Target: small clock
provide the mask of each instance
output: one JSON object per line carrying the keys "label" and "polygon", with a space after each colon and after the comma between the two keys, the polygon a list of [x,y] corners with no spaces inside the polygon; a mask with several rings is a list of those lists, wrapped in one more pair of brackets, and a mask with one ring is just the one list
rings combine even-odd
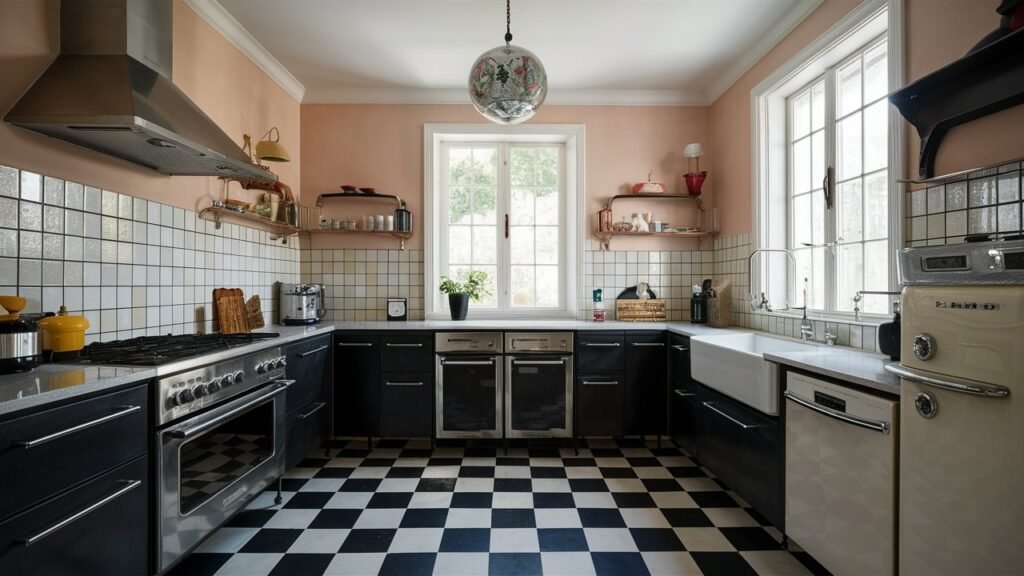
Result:
{"label": "small clock", "polygon": [[407,320],[407,299],[403,298],[387,298],[387,321],[403,321]]}

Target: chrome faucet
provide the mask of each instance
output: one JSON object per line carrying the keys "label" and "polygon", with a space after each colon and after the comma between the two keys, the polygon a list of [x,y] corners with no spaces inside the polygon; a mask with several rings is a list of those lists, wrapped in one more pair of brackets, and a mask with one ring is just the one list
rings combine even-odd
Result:
{"label": "chrome faucet", "polygon": [[801,334],[801,340],[808,341],[813,341],[814,332],[813,325],[807,316],[807,309],[806,305],[802,307],[793,307],[794,310],[801,310],[803,313],[801,323],[800,336]]}
{"label": "chrome faucet", "polygon": [[[792,278],[798,265],[795,257],[789,250],[783,249],[772,249],[757,249],[752,251],[748,259],[748,282],[753,283],[752,274],[752,262],[755,255],[762,252],[768,253],[773,252],[785,253],[789,256],[793,263],[793,267],[789,272],[788,276]],[[761,292],[759,301],[756,294],[752,290],[749,294],[751,310],[764,310],[768,312],[772,311],[765,292]],[[789,302],[787,301],[786,306],[789,310]],[[793,283],[789,283],[790,289]]]}
{"label": "chrome faucet", "polygon": [[902,296],[902,292],[898,291],[895,292],[891,291],[871,291],[863,290],[861,291],[857,291],[853,299],[854,305],[855,321],[859,321],[859,315],[860,311],[859,304],[862,300],[864,295],[879,295],[898,296]]}

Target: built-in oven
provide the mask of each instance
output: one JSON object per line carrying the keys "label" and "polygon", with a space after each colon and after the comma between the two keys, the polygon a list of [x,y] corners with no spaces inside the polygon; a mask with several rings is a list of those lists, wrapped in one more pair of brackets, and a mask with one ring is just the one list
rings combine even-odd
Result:
{"label": "built-in oven", "polygon": [[436,367],[436,438],[501,438],[503,429],[503,403],[502,334],[498,332],[454,332],[435,334]]}
{"label": "built-in oven", "polygon": [[573,334],[568,332],[505,332],[505,408],[504,429],[506,438],[572,438],[573,392]]}
{"label": "built-in oven", "polygon": [[269,361],[247,362],[251,369],[248,379],[244,370],[233,370],[238,366],[210,366],[162,379],[159,390],[163,407],[180,410],[196,407],[198,411],[159,425],[156,432],[158,528],[157,561],[159,572],[165,571],[282,475],[285,469],[286,423],[286,391],[291,382],[284,379],[284,361],[275,350]]}

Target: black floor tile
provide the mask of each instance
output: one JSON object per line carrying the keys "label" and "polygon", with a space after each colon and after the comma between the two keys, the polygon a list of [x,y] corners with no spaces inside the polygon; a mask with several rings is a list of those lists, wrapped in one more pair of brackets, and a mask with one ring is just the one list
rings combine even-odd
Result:
{"label": "black floor tile", "polygon": [[599,448],[590,449],[592,456],[596,458],[619,458],[624,457],[622,453],[619,449]]}
{"label": "black floor tile", "polygon": [[555,478],[553,479],[565,478],[567,477],[565,467],[531,467],[530,469],[532,478],[546,479]]}
{"label": "black floor tile", "polygon": [[494,485],[494,492],[532,492],[532,480],[528,478],[496,478]]}
{"label": "black floor tile", "polygon": [[361,467],[390,467],[394,465],[396,459],[392,458],[365,458],[360,464]]}
{"label": "black floor tile", "polygon": [[307,554],[285,554],[269,573],[272,576],[319,575],[323,574],[334,557],[334,554]]}
{"label": "black floor tile", "polygon": [[448,513],[448,508],[431,509],[427,508],[407,509],[401,521],[400,528],[444,528]]}
{"label": "black floor tile", "polygon": [[387,554],[383,563],[378,573],[381,576],[432,576],[434,566],[436,559],[436,554],[432,553],[399,553],[397,554]]}
{"label": "black floor tile", "polygon": [[572,492],[608,492],[609,490],[603,479],[569,479],[570,488]]}
{"label": "black floor tile", "polygon": [[349,533],[339,550],[342,553],[374,553],[387,552],[396,532],[396,529],[353,529]]}
{"label": "black floor tile", "polygon": [[613,493],[612,496],[618,508],[656,508],[657,505],[649,494],[645,492],[633,492],[629,493]]}
{"label": "black floor tile", "polygon": [[595,467],[597,466],[596,462],[594,458],[573,457],[571,458],[563,458],[563,464],[567,467]]}
{"label": "black floor tile", "polygon": [[661,467],[661,463],[657,458],[649,457],[628,457],[627,460],[632,467]]}
{"label": "black floor tile", "polygon": [[536,528],[536,521],[533,509],[494,509],[491,511],[492,517],[491,528]]}
{"label": "black floor tile", "polygon": [[493,493],[459,492],[455,492],[452,499],[451,508],[490,508],[492,503],[493,497]]}
{"label": "black floor tile", "polygon": [[597,576],[649,576],[650,572],[640,553],[618,552],[592,552],[591,556]]}
{"label": "black floor tile", "polygon": [[677,467],[667,467],[666,469],[676,478],[685,478],[704,477],[706,476],[699,466],[679,466]]}
{"label": "black floor tile", "polygon": [[243,553],[285,553],[301,534],[304,531],[300,529],[268,529],[264,528],[251,537],[239,551]]}
{"label": "black floor tile", "polygon": [[776,550],[781,549],[781,544],[776,541],[767,531],[762,528],[756,527],[733,527],[719,529],[735,548],[740,551],[767,550]]}
{"label": "black floor tile", "polygon": [[713,523],[701,509],[697,508],[678,508],[674,509],[661,509],[662,513],[671,526],[675,528],[686,527],[714,527]]}
{"label": "black floor tile", "polygon": [[630,532],[637,547],[642,552],[663,552],[684,551],[685,547],[672,529],[656,528],[631,528]]}
{"label": "black floor tile", "polygon": [[531,458],[560,458],[561,454],[559,450],[555,448],[544,448],[534,447],[528,449],[528,453]]}
{"label": "black floor tile", "polygon": [[368,509],[390,508],[407,508],[414,493],[390,492],[378,492],[373,495],[367,506]]}
{"label": "black floor tile", "polygon": [[520,576],[542,574],[542,566],[540,554],[528,553],[495,553],[489,555],[489,572],[490,576]]}
{"label": "black floor tile", "polygon": [[420,478],[424,471],[424,467],[408,467],[405,466],[401,467],[393,467],[388,471],[387,478]]}
{"label": "black floor tile", "polygon": [[334,493],[330,492],[297,492],[283,506],[287,509],[322,509],[327,502],[333,497]]}
{"label": "black floor tile", "polygon": [[317,478],[348,478],[355,469],[344,467],[325,467],[318,471],[314,477]]}
{"label": "black floor tile", "polygon": [[649,493],[650,492],[684,491],[679,482],[674,479],[644,479],[642,482]]}
{"label": "black floor tile", "polygon": [[231,527],[252,528],[260,528],[276,514],[276,510],[246,510],[239,513],[225,525]]}
{"label": "black floor tile", "polygon": [[530,465],[530,458],[525,458],[498,457],[496,461],[497,466],[525,467]]}
{"label": "black floor tile", "polygon": [[806,552],[791,552],[792,555],[800,561],[803,566],[809,570],[813,576],[833,576],[829,571]]}
{"label": "black floor tile", "polygon": [[466,528],[461,528],[457,529],[449,528],[444,530],[440,546],[440,552],[488,552],[490,544],[490,529]]}
{"label": "black floor tile", "polygon": [[495,474],[495,467],[483,466],[461,466],[459,473],[459,478],[494,478]]}
{"label": "black floor tile", "polygon": [[691,556],[705,576],[758,576],[756,572],[743,558],[739,553],[723,552],[692,552]]}
{"label": "black floor tile", "polygon": [[461,466],[462,458],[450,458],[452,457],[436,458],[433,457],[428,460],[428,466],[434,467],[451,466]]}
{"label": "black floor tile", "polygon": [[310,529],[351,529],[363,511],[359,509],[326,509],[320,511],[309,526]]}
{"label": "black floor tile", "polygon": [[405,448],[400,453],[400,458],[407,459],[429,459],[432,455],[433,451],[429,449],[413,449]]}
{"label": "black floor tile", "polygon": [[233,555],[229,553],[193,553],[184,559],[165,575],[167,576],[213,576]]}
{"label": "black floor tile", "polygon": [[727,493],[723,491],[710,491],[706,492],[687,492],[700,507],[705,508],[739,507],[739,504]]}
{"label": "black floor tile", "polygon": [[382,481],[381,479],[360,478],[354,479],[350,478],[343,483],[339,491],[342,492],[374,492],[379,486]]}
{"label": "black floor tile", "polygon": [[637,478],[637,474],[632,468],[624,467],[603,467],[599,469],[604,478]]}
{"label": "black floor tile", "polygon": [[[281,479],[281,487],[283,492],[297,492],[309,481],[305,479]],[[277,488],[271,483],[272,490]]]}
{"label": "black floor tile", "polygon": [[538,536],[541,552],[564,552],[587,551],[588,547],[584,531],[582,529],[570,528],[564,529],[538,529]]}
{"label": "black floor tile", "polygon": [[498,449],[495,447],[467,447],[464,452],[464,458],[496,458],[498,454]]}
{"label": "black floor tile", "polygon": [[421,478],[416,488],[416,492],[453,492],[457,481],[455,478]]}
{"label": "black floor tile", "polygon": [[571,493],[533,493],[534,504],[534,508],[540,509],[561,508],[575,508],[575,502]]}
{"label": "black floor tile", "polygon": [[581,508],[577,509],[583,528],[624,528],[626,525],[622,516],[618,509],[610,508]]}

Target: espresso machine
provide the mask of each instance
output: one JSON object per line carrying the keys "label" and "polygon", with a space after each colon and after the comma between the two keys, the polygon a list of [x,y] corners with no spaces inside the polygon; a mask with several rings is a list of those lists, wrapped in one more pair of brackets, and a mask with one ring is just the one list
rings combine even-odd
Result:
{"label": "espresso machine", "polygon": [[324,295],[324,284],[309,284],[279,283],[279,323],[283,325],[306,325],[318,323],[322,320],[325,314]]}

